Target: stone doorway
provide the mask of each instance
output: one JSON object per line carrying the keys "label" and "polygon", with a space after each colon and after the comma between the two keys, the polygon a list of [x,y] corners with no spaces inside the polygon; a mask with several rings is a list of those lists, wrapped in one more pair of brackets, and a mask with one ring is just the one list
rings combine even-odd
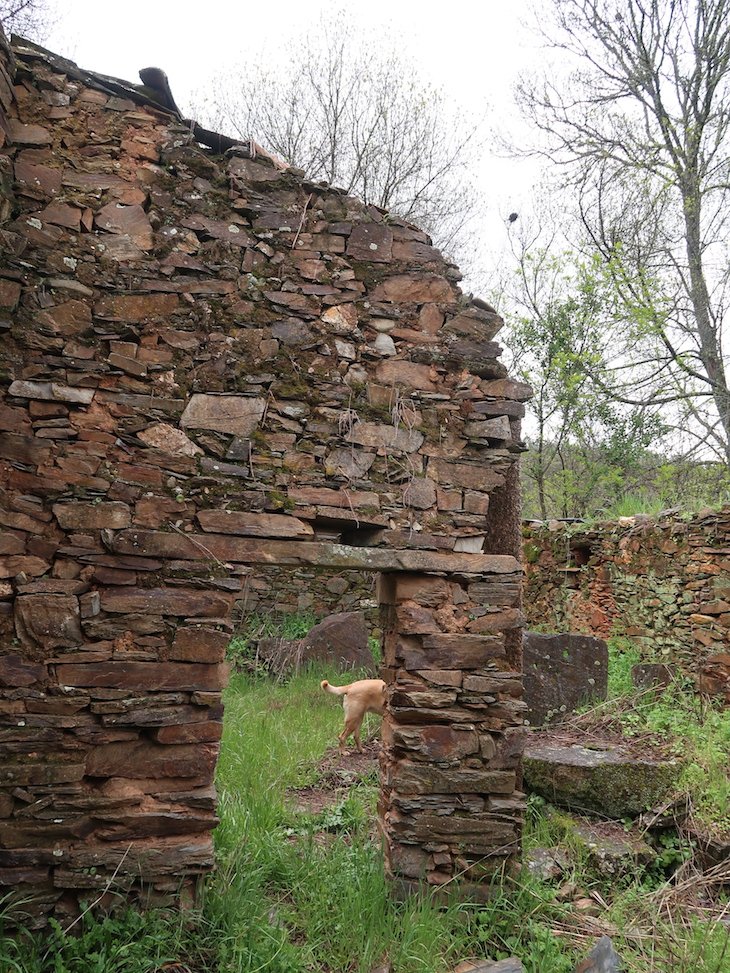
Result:
{"label": "stone doorway", "polygon": [[503,323],[494,309],[458,290],[459,272],[418,228],[237,144],[219,155],[196,143],[188,127],[134,85],[95,74],[20,41],[14,51],[0,43],[1,267],[0,538],[0,882],[34,898],[37,917],[70,915],[114,873],[118,888],[151,901],[184,896],[212,866],[213,788],[232,613],[248,576],[266,566],[376,572],[388,619],[384,671],[390,694],[381,816],[393,878],[406,886],[424,880],[437,884],[458,873],[472,890],[518,850],[521,806],[519,756],[522,720],[517,465],[527,386],[509,379],[494,338]]}

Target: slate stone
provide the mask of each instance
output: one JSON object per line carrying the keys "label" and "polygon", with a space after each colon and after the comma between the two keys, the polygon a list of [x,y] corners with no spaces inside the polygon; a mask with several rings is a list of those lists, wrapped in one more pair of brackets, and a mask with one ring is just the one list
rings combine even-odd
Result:
{"label": "slate stone", "polygon": [[111,233],[124,235],[129,238],[134,245],[142,250],[150,250],[153,245],[153,231],[148,217],[142,206],[136,205],[126,206],[116,202],[105,205],[95,216],[95,222],[98,227]]}
{"label": "slate stone", "polygon": [[529,790],[560,806],[594,811],[615,818],[635,817],[649,809],[665,798],[676,780],[678,766],[672,762],[633,757],[625,750],[611,745],[596,743],[596,749],[550,741],[550,736],[538,735],[526,746],[524,756],[524,771],[525,783]]}
{"label": "slate stone", "polygon": [[83,640],[80,624],[80,612],[78,599],[72,595],[54,594],[39,594],[35,595],[20,595],[15,600],[15,626],[20,643],[36,655],[42,650],[79,645]]}
{"label": "slate stone", "polygon": [[222,432],[241,438],[247,438],[255,431],[264,413],[265,401],[261,398],[239,395],[225,395],[193,394],[180,419],[180,424],[183,428],[204,429]]}
{"label": "slate stone", "polygon": [[369,673],[374,673],[375,666],[368,642],[369,633],[362,612],[343,612],[329,616],[312,628],[300,643],[301,663],[316,661],[331,665],[337,671],[355,668],[364,670]]}
{"label": "slate stone", "polygon": [[624,968],[618,955],[615,950],[611,938],[603,935],[598,941],[586,958],[576,966],[575,973],[620,973]]}
{"label": "slate stone", "polygon": [[576,708],[587,703],[606,699],[608,682],[608,650],[605,641],[590,636],[565,634],[549,635],[526,631],[523,635],[523,660],[525,699],[528,705],[528,718],[533,725],[538,726],[574,712]]}

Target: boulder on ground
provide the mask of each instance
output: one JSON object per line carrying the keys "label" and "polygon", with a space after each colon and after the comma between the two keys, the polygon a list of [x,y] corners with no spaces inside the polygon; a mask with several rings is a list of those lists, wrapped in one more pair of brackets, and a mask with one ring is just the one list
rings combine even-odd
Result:
{"label": "boulder on ground", "polygon": [[300,644],[300,657],[302,663],[314,661],[330,664],[337,669],[364,669],[371,674],[375,669],[373,657],[368,644],[368,629],[363,615],[359,612],[344,612],[330,615],[312,629]]}
{"label": "boulder on ground", "polygon": [[667,795],[676,779],[678,768],[673,761],[632,756],[626,748],[599,741],[592,741],[590,747],[551,738],[548,734],[539,735],[525,748],[523,765],[525,784],[529,790],[562,807],[591,811],[613,818],[635,817],[655,805]]}

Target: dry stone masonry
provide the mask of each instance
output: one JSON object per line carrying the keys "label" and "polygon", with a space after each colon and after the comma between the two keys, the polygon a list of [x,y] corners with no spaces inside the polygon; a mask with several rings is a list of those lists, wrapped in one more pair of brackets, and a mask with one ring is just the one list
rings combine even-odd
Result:
{"label": "dry stone masonry", "polygon": [[584,527],[553,522],[546,525],[530,524],[523,529],[523,546],[526,575],[525,610],[530,624],[545,626],[548,630],[582,632],[605,638],[612,633],[628,635],[640,649],[646,661],[672,663],[695,675],[708,692],[730,695],[730,505],[717,510],[705,510],[690,518],[673,511],[656,517],[641,516],[620,522]]}
{"label": "dry stone masonry", "polygon": [[155,902],[189,898],[212,865],[216,799],[213,781],[221,731],[226,648],[237,603],[262,584],[260,569],[273,568],[272,584],[328,574],[336,586],[349,571],[379,575],[390,708],[385,721],[381,821],[389,872],[400,885],[449,883],[457,874],[470,892],[518,851],[522,803],[519,757],[522,730],[519,531],[516,467],[527,387],[508,378],[494,338],[502,323],[492,307],[461,295],[458,274],[420,230],[239,144],[218,155],[195,142],[190,126],[150,99],[150,90],[92,74],[23,41],[2,50],[0,73],[0,498],[0,885],[32,896],[35,918],[71,916],[115,875],[107,900],[121,892]]}

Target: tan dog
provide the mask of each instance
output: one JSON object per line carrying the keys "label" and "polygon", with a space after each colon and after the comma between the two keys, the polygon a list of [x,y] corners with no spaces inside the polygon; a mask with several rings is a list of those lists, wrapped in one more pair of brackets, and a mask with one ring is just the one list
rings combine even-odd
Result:
{"label": "tan dog", "polygon": [[370,712],[376,713],[382,716],[385,710],[386,696],[386,685],[384,681],[379,679],[365,679],[356,681],[348,685],[338,687],[331,685],[326,679],[321,682],[322,689],[331,693],[343,696],[343,706],[345,718],[345,724],[342,733],[338,735],[340,753],[342,752],[346,740],[352,734],[358,751],[362,752],[360,737],[360,729],[365,713]]}

